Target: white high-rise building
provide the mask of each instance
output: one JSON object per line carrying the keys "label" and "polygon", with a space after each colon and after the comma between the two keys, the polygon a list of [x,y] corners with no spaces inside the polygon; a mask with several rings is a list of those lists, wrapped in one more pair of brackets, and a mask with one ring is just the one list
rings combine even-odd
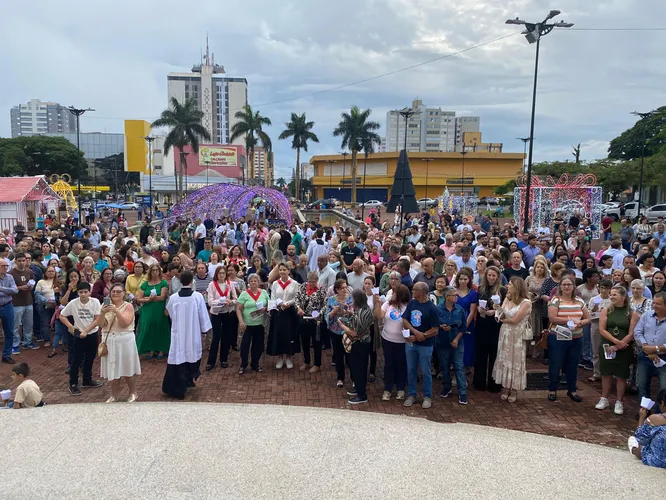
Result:
{"label": "white high-rise building", "polygon": [[191,98],[196,98],[199,108],[203,113],[202,123],[211,133],[213,144],[228,144],[245,145],[244,137],[240,137],[230,143],[231,129],[237,121],[235,114],[247,104],[247,79],[240,77],[233,77],[227,76],[223,66],[214,63],[214,54],[210,55],[207,41],[205,55],[201,63],[193,66],[191,73],[171,73],[167,74],[168,94],[169,102],[173,96],[182,103]]}
{"label": "white high-rise building", "polygon": [[33,135],[67,133],[76,133],[76,119],[74,115],[70,113],[68,108],[55,102],[48,102],[37,99],[32,99],[28,103],[15,106],[10,110],[11,130],[12,138],[29,135]]}
{"label": "white high-rise building", "polygon": [[382,143],[383,150],[388,152],[403,150],[406,138],[408,152],[451,152],[459,150],[462,146],[463,132],[480,132],[480,117],[456,117],[455,112],[442,110],[441,108],[428,108],[419,100],[414,100],[411,107],[416,113],[407,119],[407,132],[405,137],[405,118],[400,115],[400,110],[392,110],[387,113],[386,126],[386,135]]}

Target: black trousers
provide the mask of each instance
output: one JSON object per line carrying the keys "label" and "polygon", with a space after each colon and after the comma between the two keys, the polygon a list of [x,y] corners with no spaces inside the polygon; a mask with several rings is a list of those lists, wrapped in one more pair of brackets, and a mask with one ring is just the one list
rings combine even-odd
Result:
{"label": "black trousers", "polygon": [[219,351],[220,363],[227,363],[229,356],[229,352],[232,344],[236,339],[237,335],[238,321],[235,312],[213,315],[211,315],[211,321],[213,333],[212,340],[207,361],[207,365],[215,366],[217,356]]}
{"label": "black trousers", "polygon": [[349,367],[349,354],[344,349],[342,342],[342,335],[339,335],[329,330],[329,333],[333,349],[333,360],[336,364],[335,369],[336,367],[337,380],[345,381],[345,364]]}
{"label": "black trousers", "polygon": [[331,334],[326,323],[327,322],[322,321],[320,325],[321,331],[321,339],[322,349],[327,349],[331,348],[332,341],[331,340]]}
{"label": "black trousers", "polygon": [[374,348],[375,336],[376,334],[374,324],[371,328],[371,343],[370,341],[371,348],[369,352],[369,374],[374,376],[376,372],[377,358],[377,352]]}
{"label": "black trousers", "polygon": [[84,385],[92,380],[92,368],[94,360],[97,354],[98,340],[98,332],[86,336],[85,338],[79,338],[75,337],[73,342],[74,354],[70,370],[70,385],[78,385],[79,381],[79,371],[82,367],[82,376]]}
{"label": "black trousers", "polygon": [[349,362],[351,377],[354,382],[354,386],[358,396],[362,400],[367,400],[367,395],[366,390],[368,375],[368,362],[370,353],[372,349],[372,342],[354,342],[350,353],[349,354]]}
{"label": "black trousers", "polygon": [[499,333],[499,329],[486,330],[480,331],[477,329],[475,337],[474,370],[473,383],[473,387],[478,390],[488,390],[492,392],[497,392],[501,389],[501,385],[496,384],[492,376],[493,370],[497,355]]}
{"label": "black trousers", "polygon": [[300,318],[299,321],[299,331],[303,352],[304,363],[309,365],[311,361],[310,350],[311,345],[314,352],[314,366],[321,367],[322,353],[321,337],[317,340],[318,332],[320,323],[315,320],[305,319]]}
{"label": "black trousers", "polygon": [[384,390],[392,392],[394,384],[398,391],[404,391],[407,378],[407,372],[405,344],[392,342],[382,338],[382,342],[384,353]]}
{"label": "black trousers", "polygon": [[251,368],[256,369],[259,367],[259,361],[264,348],[264,339],[265,329],[263,325],[259,325],[257,326],[247,326],[247,327],[242,337],[240,349],[241,363],[241,368],[245,369],[248,365],[248,358],[251,349]]}

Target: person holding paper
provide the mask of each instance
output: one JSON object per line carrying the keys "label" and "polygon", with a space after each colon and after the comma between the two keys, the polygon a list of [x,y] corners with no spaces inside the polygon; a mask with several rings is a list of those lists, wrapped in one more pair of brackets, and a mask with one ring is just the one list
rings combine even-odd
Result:
{"label": "person holding paper", "polygon": [[592,376],[588,378],[588,382],[596,382],[601,379],[600,366],[600,361],[599,348],[601,343],[599,325],[600,311],[610,306],[610,292],[613,286],[611,281],[607,279],[603,279],[599,284],[599,295],[592,297],[587,306],[590,313],[591,322],[590,329],[590,336],[592,347],[592,358],[593,372]]}
{"label": "person holding paper", "polygon": [[[465,345],[462,340],[465,330],[468,315],[461,305],[457,304],[460,299],[454,287],[445,287],[444,292],[445,302],[437,306],[439,318],[439,328],[438,335],[435,341],[439,362],[443,377],[443,386],[439,397],[446,398],[452,394],[452,383],[450,371],[451,364],[453,364],[456,378],[459,400],[459,404],[467,405],[467,382],[465,377],[464,358]],[[462,268],[458,276],[462,275],[469,279],[466,273],[468,268]]]}
{"label": "person holding paper", "polygon": [[352,302],[351,295],[346,279],[341,278],[336,280],[333,289],[334,294],[327,299],[326,314],[325,318],[328,325],[329,333],[333,346],[333,360],[335,365],[337,376],[336,386],[340,388],[344,387],[345,375],[345,362],[348,363],[347,358],[342,342],[343,331],[337,320],[350,314]]}
{"label": "person holding paper", "polygon": [[288,370],[293,368],[292,356],[300,351],[300,340],[298,334],[298,319],[295,308],[295,304],[299,286],[297,282],[290,278],[290,270],[287,264],[283,262],[278,265],[278,272],[279,278],[272,283],[270,297],[276,304],[277,308],[271,312],[271,319],[266,350],[266,354],[270,356],[277,356],[276,369],[281,369],[285,364]]}
{"label": "person holding paper", "polygon": [[211,370],[215,367],[218,350],[220,354],[220,361],[222,368],[227,368],[230,348],[235,343],[238,333],[238,323],[236,315],[236,306],[237,296],[235,287],[228,280],[225,266],[216,268],[212,281],[208,286],[206,296],[210,310],[213,335],[206,367],[206,372]]}
{"label": "person holding paper", "polygon": [[[652,306],[653,310],[643,313],[638,321],[634,331],[636,340],[640,347],[637,364],[637,383],[639,396],[650,398],[650,389],[652,377],[657,375],[661,391],[666,389],[666,293],[661,292],[654,295]],[[662,411],[666,408],[662,407]]]}
{"label": "person holding paper", "polygon": [[614,413],[620,415],[624,413],[623,406],[623,400],[626,389],[627,379],[630,373],[629,367],[633,359],[633,343],[634,329],[639,316],[633,312],[630,306],[626,289],[620,286],[616,286],[611,289],[610,296],[610,306],[600,311],[599,329],[602,340],[599,350],[600,368],[602,379],[602,396],[595,408],[599,410],[604,410],[610,406],[608,399],[614,376],[616,380],[617,399],[614,409]]}
{"label": "person holding paper", "polygon": [[497,356],[501,324],[496,321],[494,307],[503,303],[505,295],[505,290],[502,286],[501,273],[498,267],[489,266],[482,277],[478,291],[479,297],[478,303],[477,332],[476,336],[473,385],[476,390],[487,390],[492,393],[500,392],[502,386],[497,384],[492,375]]}
{"label": "person holding paper", "polygon": [[247,369],[251,346],[251,360],[250,367],[255,371],[260,372],[264,370],[258,365],[263,351],[265,329],[264,324],[269,298],[268,293],[260,287],[260,277],[256,274],[250,274],[248,278],[249,288],[241,293],[238,298],[236,312],[239,323],[239,331],[242,336],[240,349],[241,363],[239,370],[240,375],[244,374]]}
{"label": "person holding paper", "polygon": [[[585,306],[584,301],[575,295],[575,279],[570,276],[564,276],[561,280],[555,296],[548,305],[548,315],[551,326],[548,338],[549,362],[549,391],[548,398],[551,402],[557,400],[556,392],[560,381],[560,374],[564,370],[567,379],[568,397],[576,402],[581,402],[582,398],[577,393],[577,383],[578,363],[582,349],[582,328],[590,323],[589,312]],[[561,326],[562,334],[556,332],[554,327]]]}
{"label": "person holding paper", "polygon": [[[321,327],[322,311],[325,307],[326,303],[326,290],[318,285],[319,275],[317,271],[309,271],[307,283],[300,284],[296,299],[296,308],[299,319],[298,330],[302,344],[304,361],[299,371],[307,371],[311,374],[318,373],[321,369],[321,356],[322,350]],[[314,352],[314,363],[311,367],[310,346]]]}
{"label": "person holding paper", "polygon": [[402,316],[410,299],[409,289],[404,285],[399,285],[389,301],[382,303],[378,315],[378,319],[383,322],[381,336],[384,355],[384,391],[382,397],[382,401],[389,401],[394,385],[397,391],[395,400],[404,400],[407,375],[404,331],[409,338],[411,331],[403,329]]}
{"label": "person holding paper", "polygon": [[666,389],[662,389],[657,396],[656,404],[653,407],[651,415],[650,409],[642,405],[642,407],[639,412],[639,423],[634,435],[628,439],[628,445],[630,453],[638,458],[640,458],[645,465],[662,468],[666,469],[666,416],[658,411],[658,407],[666,408]]}

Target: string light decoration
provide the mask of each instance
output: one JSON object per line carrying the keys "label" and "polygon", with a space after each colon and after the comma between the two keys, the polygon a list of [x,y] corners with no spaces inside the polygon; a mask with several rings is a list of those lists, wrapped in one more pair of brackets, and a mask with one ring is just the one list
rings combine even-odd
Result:
{"label": "string light decoration", "polygon": [[446,187],[443,194],[439,200],[438,207],[440,212],[446,210],[450,213],[452,213],[454,209],[463,216],[476,216],[477,214],[479,200],[477,196],[469,196],[451,195]]}
{"label": "string light decoration", "polygon": [[236,220],[247,215],[250,206],[258,197],[277,211],[278,218],[286,220],[287,225],[291,225],[291,211],[287,198],[278,190],[257,186],[245,186],[234,184],[214,184],[200,188],[188,194],[184,199],[172,207],[169,219],[184,218],[192,221],[198,217],[204,218],[207,213],[215,220],[221,217],[231,216]]}
{"label": "string light decoration", "polygon": [[[601,216],[601,207],[603,195],[603,188],[596,186],[597,178],[592,174],[580,174],[570,179],[569,174],[563,174],[557,181],[551,176],[543,177],[533,176],[530,192],[530,218],[530,231],[534,231],[541,227],[550,227],[555,215],[559,213],[565,221],[576,213],[581,218],[590,218],[593,238],[600,238]],[[514,219],[519,220],[524,220],[526,183],[524,176],[517,179],[517,186],[514,190]]]}
{"label": "string light decoration", "polygon": [[72,215],[74,209],[76,209],[78,205],[71,186],[71,176],[67,174],[60,175],[56,174],[52,174],[49,179],[51,183],[51,187],[65,203],[67,214]]}

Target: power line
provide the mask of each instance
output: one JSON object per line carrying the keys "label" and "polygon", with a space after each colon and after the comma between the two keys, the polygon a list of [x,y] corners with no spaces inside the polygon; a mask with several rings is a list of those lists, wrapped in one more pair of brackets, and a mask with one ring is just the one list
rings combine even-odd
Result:
{"label": "power line", "polygon": [[571,28],[570,31],[630,31],[641,32],[662,31],[666,31],[666,28]]}

